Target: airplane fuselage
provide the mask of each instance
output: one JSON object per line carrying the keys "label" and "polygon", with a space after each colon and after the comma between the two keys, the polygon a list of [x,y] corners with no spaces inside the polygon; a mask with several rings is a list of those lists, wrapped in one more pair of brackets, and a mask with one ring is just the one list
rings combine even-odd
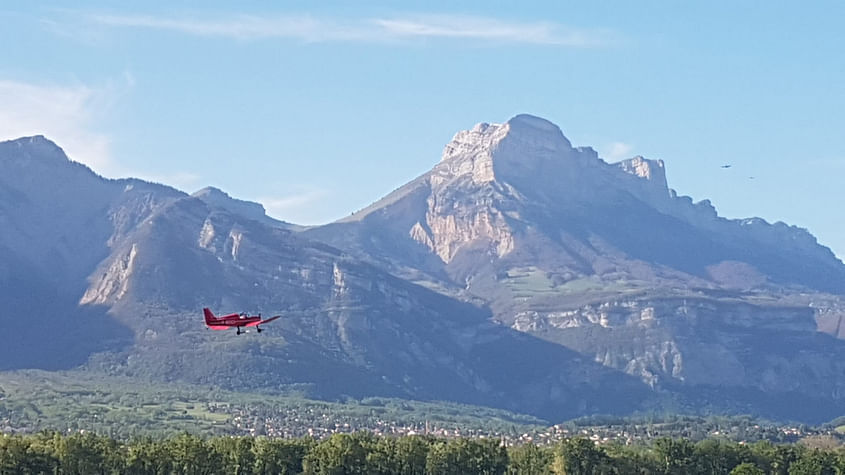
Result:
{"label": "airplane fuselage", "polygon": [[224,330],[232,328],[238,329],[238,334],[242,333],[239,328],[246,327],[255,327],[259,333],[261,330],[259,325],[270,322],[280,317],[276,316],[263,320],[260,314],[256,316],[250,316],[244,313],[238,314],[231,314],[219,317],[214,316],[210,309],[204,308],[203,310],[205,319],[205,323],[208,328],[215,330]]}
{"label": "airplane fuselage", "polygon": [[225,328],[241,327],[252,326],[249,324],[254,324],[261,321],[261,316],[242,316],[238,314],[225,315],[217,318],[213,325]]}

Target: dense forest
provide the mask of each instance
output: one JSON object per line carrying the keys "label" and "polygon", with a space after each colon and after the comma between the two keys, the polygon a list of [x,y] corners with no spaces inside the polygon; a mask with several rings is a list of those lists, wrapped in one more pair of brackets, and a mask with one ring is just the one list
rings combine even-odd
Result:
{"label": "dense forest", "polygon": [[711,439],[694,443],[686,439],[660,438],[647,445],[597,445],[585,438],[570,438],[548,447],[526,444],[507,447],[498,439],[438,438],[426,436],[380,437],[369,433],[337,434],[320,441],[309,438],[224,437],[204,438],[186,433],[163,439],[141,438],[126,442],[90,433],[60,434],[55,431],[28,435],[0,435],[0,474],[166,474],[170,473],[201,474],[439,474],[735,474],[845,474],[845,449],[836,446],[779,445],[766,441],[747,444]]}

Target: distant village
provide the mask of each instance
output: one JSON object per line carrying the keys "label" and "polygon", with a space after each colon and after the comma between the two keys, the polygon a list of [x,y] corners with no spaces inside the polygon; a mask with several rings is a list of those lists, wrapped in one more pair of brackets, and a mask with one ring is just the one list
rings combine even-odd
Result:
{"label": "distant village", "polygon": [[825,436],[842,441],[844,435],[831,428],[821,428],[802,425],[764,425],[740,419],[730,425],[713,428],[694,422],[609,424],[580,426],[573,423],[558,424],[543,428],[521,429],[515,426],[508,430],[496,430],[460,427],[453,424],[430,421],[421,421],[413,423],[398,423],[391,420],[374,418],[366,421],[353,418],[339,417],[311,410],[303,412],[293,411],[269,415],[259,414],[243,409],[234,413],[232,422],[237,431],[246,435],[290,438],[295,437],[311,437],[322,439],[337,433],[371,432],[376,435],[397,436],[424,435],[446,438],[498,438],[506,445],[533,443],[539,445],[553,445],[564,439],[575,437],[584,437],[599,445],[612,444],[633,445],[645,443],[661,437],[683,437],[695,440],[710,438],[719,438],[743,443],[767,440],[778,443],[794,443],[809,437]]}
{"label": "distant village", "polygon": [[[507,446],[531,443],[543,446],[553,445],[564,439],[579,437],[587,438],[597,445],[617,444],[624,445],[639,445],[661,437],[684,438],[695,440],[714,438],[746,443],[767,440],[777,443],[793,443],[812,438],[825,438],[835,444],[843,444],[845,435],[832,427],[817,427],[795,424],[763,423],[749,417],[672,417],[667,421],[646,422],[640,419],[596,421],[574,421],[545,427],[490,418],[482,424],[431,419],[412,420],[415,416],[389,417],[362,405],[357,412],[334,411],[324,407],[300,407],[237,405],[215,402],[195,403],[200,412],[214,416],[214,432],[218,435],[245,435],[284,438],[311,437],[320,440],[338,433],[370,432],[379,436],[397,436],[426,435],[442,438],[454,438],[497,439]],[[49,426],[49,422],[37,417],[28,416],[20,411],[0,411],[0,434],[32,433],[47,429],[69,432],[101,431],[108,423],[103,414],[85,411],[67,428]],[[180,430],[190,430],[192,421],[200,422],[201,416],[180,412],[178,416],[172,414],[148,427],[151,431],[166,429],[174,421],[181,423]]]}

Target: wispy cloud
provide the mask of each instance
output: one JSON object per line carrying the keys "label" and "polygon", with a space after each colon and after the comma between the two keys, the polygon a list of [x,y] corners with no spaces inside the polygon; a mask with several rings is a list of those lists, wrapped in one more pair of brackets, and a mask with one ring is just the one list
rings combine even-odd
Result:
{"label": "wispy cloud", "polygon": [[148,15],[118,15],[97,14],[87,16],[92,22],[113,27],[128,27],[164,30],[199,36],[225,37],[243,40],[278,38],[296,39],[309,42],[353,41],[372,42],[397,41],[417,38],[482,40],[493,42],[534,44],[579,47],[597,46],[611,42],[612,33],[606,30],[577,29],[550,22],[514,22],[485,17],[456,15],[423,15],[408,17],[348,19],[323,18],[306,15],[282,15],[270,16],[238,15],[219,18],[175,17]]}
{"label": "wispy cloud", "polygon": [[463,16],[447,16],[439,15],[414,18],[380,19],[372,20],[373,24],[381,28],[385,34],[398,37],[449,38],[475,39],[499,42],[542,44],[576,47],[598,46],[609,41],[610,35],[608,31],[575,29],[548,22],[536,22],[530,23],[512,22],[483,17]]}
{"label": "wispy cloud", "polygon": [[604,158],[615,161],[616,160],[620,160],[631,157],[630,153],[634,149],[633,145],[622,142],[613,142],[602,149]]}
{"label": "wispy cloud", "polygon": [[71,159],[87,164],[100,173],[107,174],[111,171],[110,142],[107,136],[92,129],[94,121],[109,108],[116,96],[116,89],[111,86],[97,88],[84,85],[46,85],[0,79],[0,139],[11,139],[25,136],[42,134],[55,141],[64,149]]}
{"label": "wispy cloud", "polygon": [[255,199],[264,205],[268,215],[272,216],[278,219],[290,220],[292,216],[297,216],[301,215],[300,208],[306,208],[323,198],[329,195],[328,191],[324,189],[307,189],[299,192],[281,196],[266,196]]}

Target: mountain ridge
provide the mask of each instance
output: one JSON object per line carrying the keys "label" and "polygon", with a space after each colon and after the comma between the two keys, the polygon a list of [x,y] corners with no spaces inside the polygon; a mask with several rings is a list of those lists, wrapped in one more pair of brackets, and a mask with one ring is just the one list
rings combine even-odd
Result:
{"label": "mountain ridge", "polygon": [[[523,114],[503,124],[482,124],[456,135],[432,169],[350,217],[326,225],[304,228],[267,218],[262,207],[209,187],[191,195],[168,187],[133,179],[107,180],[69,159],[44,137],[0,143],[0,222],[9,232],[0,237],[0,285],[0,296],[35,319],[31,330],[79,328],[56,336],[58,343],[81,346],[64,365],[140,378],[266,391],[294,388],[326,398],[381,396],[454,400],[529,412],[552,420],[604,412],[622,414],[671,407],[701,408],[820,420],[845,411],[845,343],[825,333],[839,336],[845,311],[839,279],[845,279],[845,267],[808,233],[784,225],[720,219],[711,204],[677,196],[666,184],[664,162],[637,157],[610,164],[589,147],[573,147],[555,124]],[[257,341],[203,330],[197,310],[203,306],[226,310],[284,314]],[[0,350],[11,368],[56,367],[59,358],[33,332]],[[793,403],[803,397],[819,402],[799,411]],[[54,164],[46,168],[31,160],[44,153]],[[237,361],[251,360],[248,373]]]}
{"label": "mountain ridge", "polygon": [[[677,219],[683,223],[717,235],[719,240],[729,242],[739,236],[746,240],[792,248],[801,247],[801,251],[831,269],[836,287],[829,285],[830,277],[816,278],[816,284],[842,292],[845,287],[845,267],[829,248],[819,245],[815,237],[804,229],[780,223],[771,224],[759,218],[731,220],[720,217],[708,199],[693,203],[691,198],[679,195],[666,184],[664,162],[635,157],[612,164],[605,163],[592,148],[586,147],[574,148],[557,127],[545,120],[522,114],[503,124],[480,123],[470,130],[457,133],[445,148],[440,162],[431,170],[370,205],[336,222],[341,223],[361,222],[375,211],[384,212],[406,195],[416,193],[425,194],[428,187],[436,197],[439,190],[448,190],[463,181],[471,186],[487,186],[484,199],[502,201],[555,201],[563,206],[568,202],[605,201],[607,206],[637,206],[637,202],[651,208],[660,215]],[[426,210],[414,211],[421,219],[407,231],[447,262],[452,259],[454,250],[446,242],[444,247],[429,230],[441,224],[452,227],[452,223],[435,223],[437,215],[431,202]],[[518,221],[517,211],[505,209],[484,214],[479,219],[494,220],[501,224],[500,229],[508,228],[505,221]],[[502,236],[492,238],[501,251],[509,249],[511,237]],[[471,241],[463,236],[458,245]],[[453,199],[453,205],[460,206],[464,204]],[[536,183],[529,181],[539,177],[540,181]],[[448,194],[438,199],[451,199]]]}

